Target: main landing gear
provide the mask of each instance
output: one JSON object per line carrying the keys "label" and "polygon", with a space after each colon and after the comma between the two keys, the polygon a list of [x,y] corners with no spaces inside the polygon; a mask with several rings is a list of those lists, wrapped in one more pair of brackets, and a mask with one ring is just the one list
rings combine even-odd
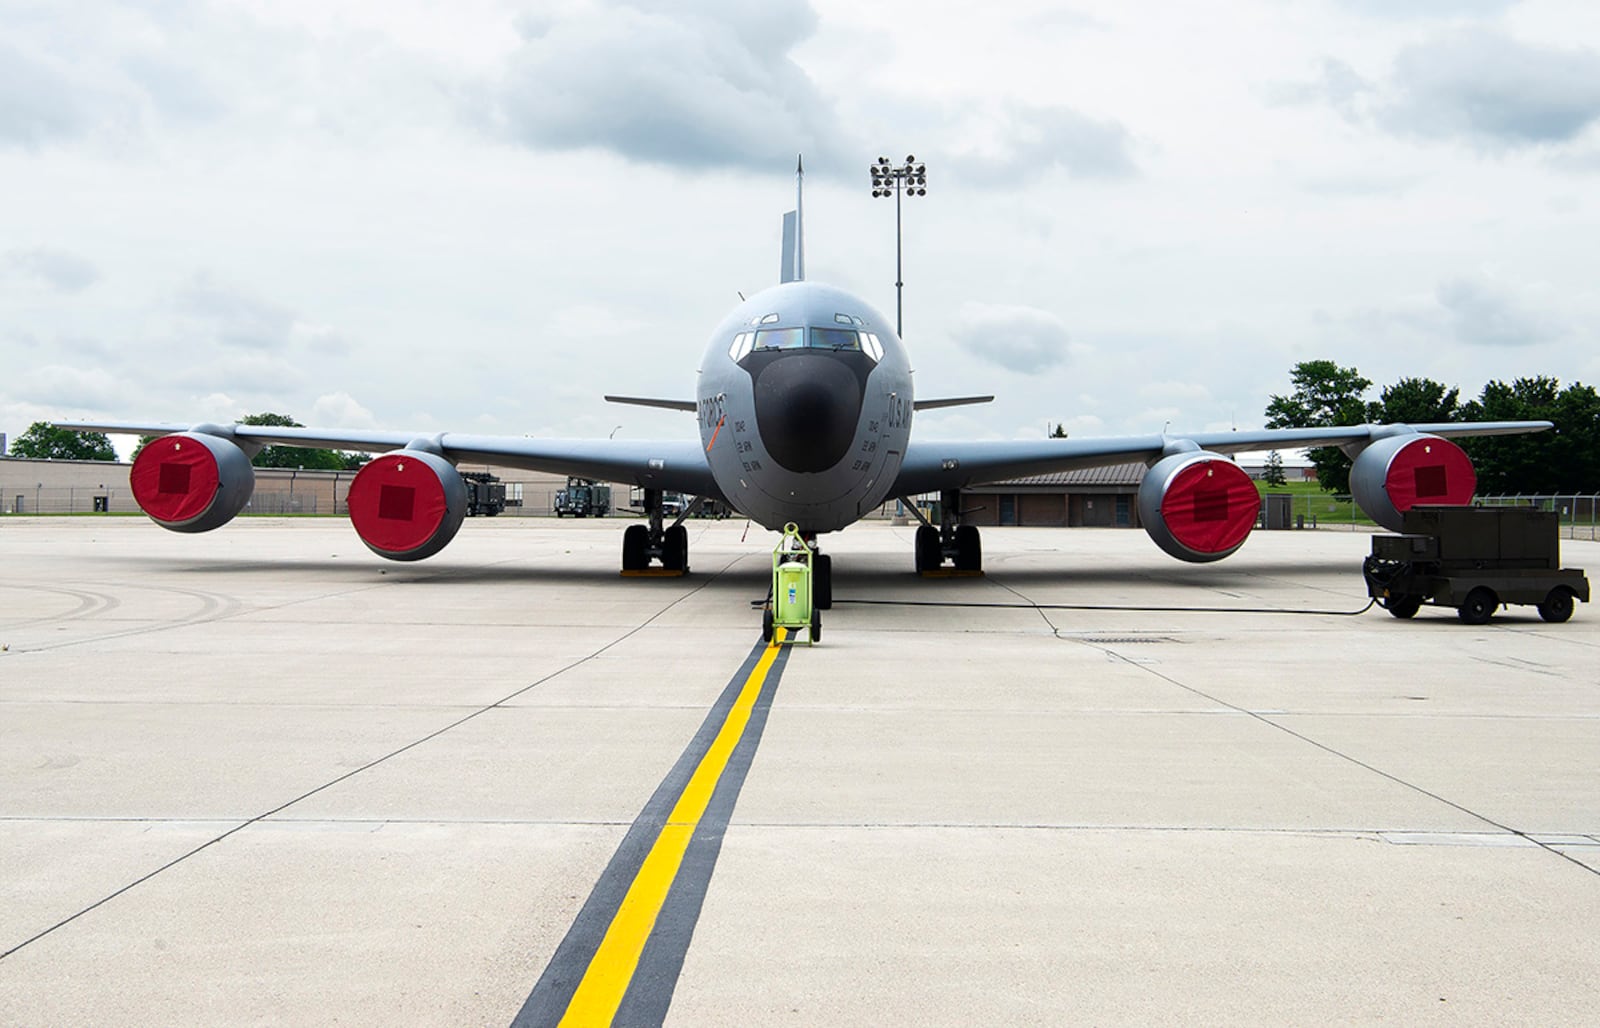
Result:
{"label": "main landing gear", "polygon": [[940,524],[937,528],[925,518],[910,499],[902,497],[901,501],[922,522],[916,531],[914,545],[915,567],[919,574],[955,573],[960,574],[982,574],[981,540],[977,526],[959,523],[961,515],[959,490],[941,491]]}
{"label": "main landing gear", "polygon": [[[624,531],[622,547],[622,572],[626,575],[683,575],[689,570],[687,530],[681,522],[698,504],[700,500],[685,505],[684,510],[670,526],[664,526],[661,490],[646,488],[642,497],[649,524],[632,524]],[[652,567],[652,562],[659,562],[659,567]]]}

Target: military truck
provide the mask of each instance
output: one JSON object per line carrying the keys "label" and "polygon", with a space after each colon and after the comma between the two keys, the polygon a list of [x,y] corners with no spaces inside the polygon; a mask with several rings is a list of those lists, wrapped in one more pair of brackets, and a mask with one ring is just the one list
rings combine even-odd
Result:
{"label": "military truck", "polygon": [[569,516],[578,517],[593,516],[606,517],[611,511],[611,486],[595,480],[569,476],[566,488],[557,492],[554,505],[555,514],[559,517]]}
{"label": "military truck", "polygon": [[487,472],[460,472],[467,494],[467,516],[496,516],[507,507],[506,488],[499,478]]}
{"label": "military truck", "polygon": [[1581,569],[1564,569],[1560,565],[1558,516],[1552,511],[1510,507],[1416,506],[1404,514],[1402,535],[1376,535],[1362,569],[1369,593],[1396,618],[1412,618],[1424,603],[1455,608],[1462,622],[1484,625],[1503,604],[1535,604],[1542,619],[1549,622],[1565,622],[1572,616],[1575,601],[1590,601],[1590,584]]}

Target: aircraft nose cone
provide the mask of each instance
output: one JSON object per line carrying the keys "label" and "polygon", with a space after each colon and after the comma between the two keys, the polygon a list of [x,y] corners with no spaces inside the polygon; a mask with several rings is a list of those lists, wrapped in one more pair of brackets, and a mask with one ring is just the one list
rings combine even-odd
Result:
{"label": "aircraft nose cone", "polygon": [[819,473],[833,468],[848,454],[854,440],[862,408],[863,388],[856,374],[843,362],[825,354],[798,354],[776,360],[762,369],[754,384],[756,418],[762,442],[769,455],[787,470],[798,473]]}

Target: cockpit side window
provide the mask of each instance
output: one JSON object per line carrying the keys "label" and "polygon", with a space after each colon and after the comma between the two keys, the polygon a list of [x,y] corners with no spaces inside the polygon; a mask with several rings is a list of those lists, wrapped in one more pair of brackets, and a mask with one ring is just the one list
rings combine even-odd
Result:
{"label": "cockpit side window", "polygon": [[841,350],[860,350],[861,346],[855,330],[815,327],[810,330],[810,347],[816,349]]}
{"label": "cockpit side window", "polygon": [[802,348],[805,344],[805,330],[801,328],[764,329],[756,333],[755,350],[781,350]]}

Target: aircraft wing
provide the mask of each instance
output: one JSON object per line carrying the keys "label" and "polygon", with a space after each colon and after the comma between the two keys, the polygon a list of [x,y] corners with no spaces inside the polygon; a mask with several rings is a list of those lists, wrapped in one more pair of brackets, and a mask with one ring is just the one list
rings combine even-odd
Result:
{"label": "aircraft wing", "polygon": [[233,439],[240,443],[379,452],[411,447],[435,452],[453,462],[483,463],[588,478],[722,499],[700,444],[693,440],[665,441],[554,439],[451,433],[425,433],[238,425],[184,425],[154,422],[55,422],[57,427],[83,431],[151,435],[199,430]]}
{"label": "aircraft wing", "polygon": [[1361,445],[1387,436],[1415,431],[1448,438],[1529,433],[1553,428],[1549,421],[1516,421],[1398,425],[1366,425],[1342,427],[1238,431],[1174,435],[1168,434],[1080,439],[1048,439],[1001,441],[910,441],[891,495],[908,496],[1051,473],[1139,461],[1153,462],[1167,453],[1191,448],[1225,454],[1273,449]]}

